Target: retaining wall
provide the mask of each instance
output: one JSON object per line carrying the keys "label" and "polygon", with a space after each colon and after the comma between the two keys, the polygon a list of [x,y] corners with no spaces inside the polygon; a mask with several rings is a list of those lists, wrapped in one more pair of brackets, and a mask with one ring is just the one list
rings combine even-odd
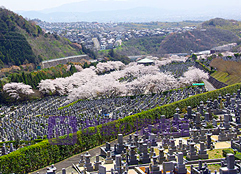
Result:
{"label": "retaining wall", "polygon": [[44,61],[41,63],[41,67],[43,68],[47,68],[51,67],[56,66],[59,64],[67,64],[69,62],[79,62],[83,59],[89,60],[89,59],[88,55],[76,55],[78,56],[73,56],[61,58],[49,60],[48,61]]}

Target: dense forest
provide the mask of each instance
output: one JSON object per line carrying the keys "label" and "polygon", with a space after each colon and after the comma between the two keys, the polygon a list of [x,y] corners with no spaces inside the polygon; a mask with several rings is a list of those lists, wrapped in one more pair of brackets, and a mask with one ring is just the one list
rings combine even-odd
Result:
{"label": "dense forest", "polygon": [[32,63],[37,64],[43,60],[75,55],[82,54],[86,51],[92,56],[94,56],[86,50],[83,51],[81,46],[72,43],[68,40],[60,37],[56,34],[44,33],[41,28],[32,21],[28,21],[22,17],[4,8],[0,8],[0,68],[6,65],[20,65],[28,63]]}

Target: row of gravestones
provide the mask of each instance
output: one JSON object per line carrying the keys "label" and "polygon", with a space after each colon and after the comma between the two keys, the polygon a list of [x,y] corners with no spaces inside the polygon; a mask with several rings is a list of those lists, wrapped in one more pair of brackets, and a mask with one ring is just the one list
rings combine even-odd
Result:
{"label": "row of gravestones", "polygon": [[[42,136],[47,134],[47,127],[45,126],[44,130],[42,126],[47,124],[47,120],[45,118],[45,123],[39,116],[36,120],[34,117],[32,121],[30,118],[30,121],[36,122],[39,124],[37,125],[32,125],[32,124],[28,122],[24,122],[26,134],[22,134],[20,133],[18,138],[26,140],[26,141],[31,139],[29,138],[32,137],[36,140],[37,136]],[[59,135],[63,135],[67,133],[68,132],[66,127],[63,127],[63,125],[56,125],[54,130],[56,130],[56,134]],[[7,133],[4,131],[7,129],[7,130],[10,134],[9,139],[12,140],[13,140],[13,131],[11,131],[13,126],[13,124],[9,125],[7,125],[5,126],[5,130],[2,128],[0,127],[1,132],[3,136]],[[235,102],[237,101],[232,98],[229,97],[231,96],[227,94],[225,97],[227,101],[225,102],[227,103],[226,107],[230,107],[231,104],[231,108],[235,108]],[[219,103],[216,100],[212,103],[211,101],[207,101],[207,108],[217,108]],[[22,124],[19,122],[18,124],[17,113],[16,115],[12,115],[12,116],[16,122],[15,122],[17,126]],[[203,115],[204,111],[203,110],[205,109],[203,103],[201,103],[199,109],[201,114],[202,113]],[[240,91],[238,91],[237,94],[233,94],[233,97],[236,97],[236,99],[240,98]],[[210,116],[207,115],[210,113],[205,113],[205,119],[207,122],[209,118],[210,120]],[[226,132],[222,131],[221,131],[220,136],[221,137],[220,140],[225,139],[225,137],[223,139],[222,136]],[[189,116],[192,115],[190,111],[190,107],[188,107],[188,112],[187,117],[191,117]],[[9,123],[10,119],[6,120],[2,120],[4,121],[2,122]],[[32,129],[33,131],[32,132],[28,131],[30,130],[26,128],[26,126],[29,126],[31,131]],[[41,127],[36,129],[31,127],[37,127],[39,126],[42,125]],[[181,136],[180,132],[179,130],[179,134],[175,135],[177,136]],[[235,133],[233,136],[225,136],[227,137],[235,137]],[[82,126],[89,126],[87,125],[83,125],[82,123]],[[174,119],[175,120],[176,120],[175,117],[176,118],[174,114]],[[229,123],[225,124],[223,125],[229,125],[227,124]],[[16,130],[19,132],[19,129]],[[185,132],[188,134],[188,131]],[[196,119],[196,121],[198,120],[200,119]],[[165,130],[168,131],[168,130],[169,129]],[[238,100],[237,103],[239,102]],[[92,120],[87,120],[90,121]],[[4,128],[4,123],[3,126]],[[233,134],[228,134],[231,135]]]}
{"label": "row of gravestones", "polygon": [[[66,112],[72,111],[73,115],[77,114],[77,123],[78,129],[84,128],[92,125],[96,125],[96,120],[98,120],[98,124],[105,122],[125,117],[127,115],[132,114],[126,110],[129,110],[131,110],[131,105],[135,107],[141,104],[140,101],[144,100],[146,104],[150,101],[156,101],[156,99],[161,99],[164,94],[158,95],[157,94],[153,96],[140,96],[135,99],[126,98],[106,99],[87,101],[80,102],[73,106],[63,110],[61,113],[57,108],[61,100],[58,98],[50,99],[52,98],[44,99],[43,103],[48,107],[47,103],[51,103],[55,108],[55,110],[62,114]],[[14,137],[14,130],[18,132],[17,139],[29,141],[31,138],[35,139],[38,137],[42,137],[48,133],[48,127],[46,126],[48,122],[48,118],[40,116],[36,117],[33,115],[38,114],[35,112],[36,108],[43,108],[43,104],[37,105],[42,101],[36,101],[32,104],[28,103],[18,107],[15,112],[9,113],[9,115],[0,120],[5,123],[0,128],[0,135],[6,139],[4,140],[13,140],[17,137]],[[111,119],[107,116],[99,115],[98,109],[103,111],[103,102],[107,105],[113,106],[111,109],[116,109]],[[56,126],[57,131],[59,135],[64,135],[67,131],[67,127],[61,126],[60,127]],[[134,112],[138,112],[142,109],[138,108],[134,108]],[[147,104],[141,108],[151,107]],[[52,115],[59,115],[53,112],[48,114]],[[116,105],[120,106],[117,110],[114,106]],[[90,110],[86,110],[84,107],[89,107]],[[171,97],[171,92],[166,95]],[[119,108],[126,108],[127,109],[121,110]],[[155,102],[152,106],[156,106]],[[183,91],[188,93],[188,90]],[[80,105],[83,108],[79,109]],[[32,108],[31,111],[27,109]],[[179,93],[183,93],[180,90]],[[107,113],[111,111],[108,110]]]}
{"label": "row of gravestones", "polygon": [[[88,152],[84,155],[86,159],[81,161],[81,166],[80,164],[77,166],[73,165],[73,168],[77,170],[78,172],[86,174],[88,172],[94,172],[100,174],[107,174],[105,173],[109,172],[112,174],[127,174],[129,169],[129,167],[126,162],[124,162],[121,156],[122,155],[117,155],[113,158],[115,159],[114,163],[114,167],[109,171],[107,171],[107,168],[99,161],[99,157],[97,154],[96,159],[96,160],[93,167],[91,162],[90,161],[90,155]],[[178,162],[172,162],[174,161],[167,162],[163,162],[161,168],[159,164],[158,164],[156,156],[151,157],[151,163],[146,167],[145,165],[145,173],[149,174],[152,173],[157,174],[164,173],[162,174],[170,173],[183,174],[187,173],[187,170],[184,162],[183,161],[183,155],[180,151],[180,153],[178,153]],[[219,170],[219,174],[237,174],[240,172],[241,166],[238,164],[236,164],[235,159],[233,154],[227,154],[227,155],[226,159],[221,162],[221,166]],[[198,166],[196,167],[195,168],[192,164],[190,169],[192,174],[198,174],[202,173],[205,174],[209,174],[212,172],[208,169],[208,165],[204,162],[204,166],[202,161],[198,161]],[[53,165],[50,166],[52,167],[47,167],[47,171],[46,174],[56,174],[56,172],[57,168]],[[64,167],[62,170],[62,174],[66,174],[66,170]],[[80,167],[83,166],[85,170],[80,170],[79,167]],[[134,168],[138,171],[140,171],[141,170],[137,167]],[[215,174],[217,174],[217,171],[215,171]],[[39,174],[38,171],[37,174]]]}
{"label": "row of gravestones", "polygon": [[[96,155],[96,159],[93,166],[90,161],[91,155],[87,152],[83,155],[80,156],[80,160],[77,166],[78,170],[80,170],[79,167],[85,168],[80,173],[93,172],[97,172],[100,174],[104,174],[107,172],[105,164],[114,164],[114,168],[111,169],[111,173],[121,174],[123,173],[127,173],[130,166],[136,165],[141,166],[140,162],[143,164],[150,163],[148,167],[144,168],[146,173],[161,173],[160,164],[162,165],[162,172],[166,174],[166,171],[173,172],[180,174],[183,173],[188,173],[184,162],[183,155],[187,155],[190,160],[195,160],[199,158],[204,159],[208,158],[203,142],[200,143],[200,149],[197,157],[195,153],[194,142],[191,142],[185,146],[189,146],[188,154],[185,154],[181,151],[177,150],[183,148],[185,144],[180,143],[176,148],[175,143],[173,138],[169,139],[168,153],[164,157],[164,149],[161,147],[159,147],[159,155],[157,156],[151,143],[145,143],[146,141],[145,136],[141,136],[141,139],[136,133],[134,136],[134,140],[131,135],[130,135],[126,142],[123,142],[123,135],[119,133],[118,138],[118,144],[111,148],[109,143],[106,143],[106,147],[101,147],[100,150],[101,150],[100,155],[105,158],[104,163],[99,161],[99,157],[100,156]],[[234,155],[232,154],[228,154],[226,160],[221,163],[220,173],[230,172],[234,173],[238,173],[238,169],[235,164]],[[197,173],[201,172],[206,173],[211,173],[208,169],[206,164],[203,166],[201,161],[199,161],[199,166],[195,167],[191,166],[191,173]],[[47,174],[52,172],[57,169],[53,167],[48,169]],[[137,149],[139,152],[139,160],[138,160],[136,151]],[[150,140],[153,138],[151,134],[148,140]],[[176,161],[176,156],[178,160]]]}
{"label": "row of gravestones", "polygon": [[[8,140],[12,140],[16,139],[12,127],[17,126],[15,130],[20,133],[17,136],[18,139],[22,139],[28,141],[32,138],[36,139],[39,136],[47,135],[48,131],[46,124],[47,124],[47,118],[37,117],[29,117],[29,120],[23,119],[24,123],[18,120],[18,114],[12,114],[12,119],[16,120],[15,122],[10,124],[10,117],[6,117],[1,120],[5,123],[1,128],[0,126],[0,131],[1,135],[6,137],[6,132],[8,132],[8,137],[7,135]],[[174,115],[174,120],[171,124],[173,129],[176,129],[176,132],[172,132],[172,136],[176,137],[185,136],[189,136],[188,126],[188,122],[184,123],[182,119],[181,121],[178,112]],[[207,107],[204,107],[204,105],[201,101],[200,107],[198,109],[205,117],[206,122],[211,118],[207,115],[210,113],[204,113],[205,110],[208,110],[208,108],[212,108],[217,109],[220,102],[220,96],[219,101],[215,100],[213,101],[207,101]],[[52,138],[57,136],[65,135],[71,127],[66,125],[59,125],[57,124],[53,130],[57,130],[51,134],[54,136],[49,138]],[[91,125],[96,125],[96,122],[96,120],[89,117],[87,121],[82,118],[77,121],[79,129]],[[192,109],[188,106],[187,111],[186,118],[194,118],[196,126],[200,125],[199,114],[192,114]],[[220,140],[225,140],[225,137],[231,138],[235,138],[237,136],[232,129],[228,135],[224,136],[226,132],[222,129],[219,126],[217,130],[223,130],[219,132],[220,136]],[[161,126],[159,124],[158,130],[162,130],[159,132],[165,135],[169,135],[170,123],[168,129],[168,122],[166,125],[165,121],[162,121]],[[238,105],[239,100],[235,100],[231,99],[229,93],[225,97],[227,100],[227,108],[231,106],[231,107],[235,108],[234,100]],[[234,99],[240,99],[240,91],[237,91],[237,94],[233,94]],[[114,120],[102,116],[102,119],[106,122]],[[99,121],[97,124],[104,123]],[[225,126],[229,124],[224,123]],[[32,121],[35,124],[31,124]],[[179,122],[183,123],[179,125]],[[25,125],[22,128],[21,125]],[[166,132],[160,132],[164,130]],[[24,130],[24,132],[20,130]]]}
{"label": "row of gravestones", "polygon": [[177,78],[183,75],[183,73],[187,71],[188,69],[189,68],[195,65],[195,63],[193,62],[182,62],[176,63],[177,62],[173,63],[161,66],[162,67],[159,67],[161,72],[165,73],[166,72],[172,72],[176,78]]}

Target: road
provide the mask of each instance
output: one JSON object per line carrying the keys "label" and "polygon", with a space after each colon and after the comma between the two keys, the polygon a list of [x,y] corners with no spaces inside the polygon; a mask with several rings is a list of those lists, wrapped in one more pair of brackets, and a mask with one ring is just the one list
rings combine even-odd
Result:
{"label": "road", "polygon": [[203,80],[203,81],[205,84],[206,89],[209,91],[212,91],[217,89],[215,88],[214,88],[212,84],[206,80]]}

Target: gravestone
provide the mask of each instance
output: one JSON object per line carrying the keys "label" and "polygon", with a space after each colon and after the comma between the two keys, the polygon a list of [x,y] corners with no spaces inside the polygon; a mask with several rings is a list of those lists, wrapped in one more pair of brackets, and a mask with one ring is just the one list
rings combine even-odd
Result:
{"label": "gravestone", "polygon": [[84,156],[82,155],[81,154],[80,159],[78,166],[81,167],[84,165]]}
{"label": "gravestone", "polygon": [[200,149],[198,153],[198,157],[202,159],[208,159],[208,155],[206,150],[205,149],[204,142],[200,142]]}
{"label": "gravestone", "polygon": [[220,174],[236,174],[238,173],[238,169],[235,165],[235,158],[233,154],[229,153],[228,153],[226,158],[227,160],[227,167],[221,167],[219,170]]}
{"label": "gravestone", "polygon": [[187,109],[188,119],[191,119],[192,117],[192,110],[191,106],[188,106]]}
{"label": "gravestone", "polygon": [[106,174],[106,167],[105,167],[101,165],[100,164],[98,174]]}
{"label": "gravestone", "polygon": [[105,160],[105,164],[112,164],[113,162],[112,155],[111,157],[111,152],[109,151],[108,150],[107,155]]}
{"label": "gravestone", "polygon": [[158,165],[157,160],[158,156],[156,156],[155,152],[152,157],[152,162],[150,166],[150,170],[152,174],[160,174],[160,169]]}
{"label": "gravestone", "polygon": [[116,172],[117,170],[118,174],[122,174],[124,171],[122,167],[122,163],[121,160],[122,162],[121,155],[116,155],[115,158],[115,163],[114,168]]}
{"label": "gravestone", "polygon": [[183,153],[182,152],[178,152],[178,162],[176,167],[175,168],[175,172],[178,174],[186,174],[187,172],[187,170],[184,163],[183,162]]}
{"label": "gravestone", "polygon": [[96,155],[96,161],[94,163],[94,169],[95,171],[99,170],[99,165],[100,167],[101,163],[99,160],[99,155]]}
{"label": "gravestone", "polygon": [[87,151],[84,156],[85,158],[85,162],[83,168],[84,166],[87,170],[89,172],[93,171],[93,167],[91,161],[90,163],[90,158],[91,156],[88,151]]}
{"label": "gravestone", "polygon": [[122,134],[118,134],[118,142],[116,152],[117,154],[121,154],[121,152],[122,152],[124,148],[123,143],[123,135]]}
{"label": "gravestone", "polygon": [[147,144],[143,144],[142,147],[143,145],[142,149],[141,158],[140,156],[140,161],[143,163],[150,163],[150,158],[147,147]]}
{"label": "gravestone", "polygon": [[164,162],[163,165],[163,174],[166,174],[166,172],[170,172],[170,174],[173,174],[174,168],[174,163],[172,162]]}
{"label": "gravestone", "polygon": [[166,159],[166,157],[164,155],[164,147],[163,149],[161,145],[159,148],[159,157],[158,155],[159,164],[162,164]]}
{"label": "gravestone", "polygon": [[135,150],[136,146],[130,146],[130,149],[128,157],[129,157],[128,162],[129,165],[134,165],[138,164],[138,162]]}
{"label": "gravestone", "polygon": [[191,160],[197,160],[198,158],[197,153],[196,155],[196,150],[194,146],[196,145],[194,144],[196,143],[192,142],[190,143],[189,144],[189,150],[187,154],[187,158]]}
{"label": "gravestone", "polygon": [[224,124],[225,129],[229,129],[230,127],[230,116],[227,114],[225,114],[224,117],[224,121],[223,126]]}

